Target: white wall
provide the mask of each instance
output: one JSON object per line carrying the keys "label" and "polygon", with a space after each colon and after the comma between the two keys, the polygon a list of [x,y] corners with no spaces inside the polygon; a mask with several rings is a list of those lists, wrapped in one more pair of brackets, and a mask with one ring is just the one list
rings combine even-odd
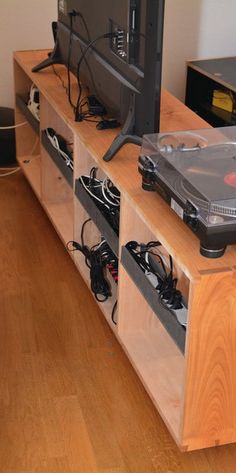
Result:
{"label": "white wall", "polygon": [[164,42],[163,67],[163,86],[179,98],[184,100],[186,69],[186,60],[236,55],[235,25],[236,19],[236,0],[166,0],[165,15]]}
{"label": "white wall", "polygon": [[51,31],[51,21],[57,20],[57,0],[1,0],[0,21],[0,106],[13,106],[13,81],[12,58],[12,51],[17,50],[32,49],[51,48],[53,45],[53,39]]}
{"label": "white wall", "polygon": [[[181,99],[184,98],[186,67],[186,61],[192,59],[236,55],[235,25],[236,19],[236,0],[166,0],[165,16],[163,70],[163,84],[168,90]],[[18,49],[32,49],[52,47],[51,21],[57,19],[57,0],[7,0],[1,3],[0,22],[0,106],[13,106],[12,51]]]}
{"label": "white wall", "polygon": [[236,0],[204,0],[202,4],[200,23],[199,48],[199,54],[202,58],[226,56],[236,56],[236,41],[235,37],[236,31]]}

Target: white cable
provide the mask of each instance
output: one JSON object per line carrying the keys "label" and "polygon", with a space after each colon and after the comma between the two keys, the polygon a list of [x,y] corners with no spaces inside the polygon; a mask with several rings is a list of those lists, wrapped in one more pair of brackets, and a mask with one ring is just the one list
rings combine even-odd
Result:
{"label": "white cable", "polygon": [[[109,182],[110,182],[112,186],[113,184],[109,178],[107,176],[105,180],[106,184],[107,192],[115,198],[113,199],[117,199],[120,200],[120,194],[114,194],[110,188],[109,187]],[[119,192],[117,188],[116,190]]]}
{"label": "white cable", "polygon": [[25,121],[25,122],[20,123],[15,125],[9,126],[0,127],[0,130],[3,130],[14,129],[18,127],[24,126],[25,125],[29,123]]}
{"label": "white cable", "polygon": [[[120,203],[116,201],[116,202],[110,200],[107,196],[105,192],[105,187],[106,185],[106,190],[108,193],[107,186],[108,178],[107,178],[102,181],[94,177],[93,180],[97,182],[97,185],[94,185],[93,188],[99,188],[100,186],[102,194],[106,202],[95,195],[85,183],[83,179],[84,177],[88,179],[92,179],[90,175],[80,176],[80,180],[83,186],[88,193],[96,200],[101,203],[107,208],[111,211],[111,206],[114,207],[119,207]],[[110,193],[111,195],[112,197],[112,193]],[[117,200],[117,195],[116,198]],[[115,196],[114,199],[115,201]]]}
{"label": "white cable", "polygon": [[62,158],[66,161],[66,165],[71,167],[72,168],[73,168],[73,164],[71,159],[64,151],[60,149],[60,146],[56,135],[52,136],[50,134],[48,131],[48,129],[46,129],[46,133],[49,140],[54,148],[55,149],[56,149]]}
{"label": "white cable", "polygon": [[105,181],[107,180],[102,181],[102,183],[101,188],[103,196],[106,201],[113,206],[119,206],[119,203],[112,202],[106,195],[104,189],[105,185]]}
{"label": "white cable", "polygon": [[86,191],[96,200],[103,204],[105,206],[110,210],[109,204],[108,206],[105,202],[104,204],[104,201],[100,199],[95,195],[91,192],[91,191],[86,185],[83,180],[83,178],[81,175],[80,180],[81,182]]}
{"label": "white cable", "polygon": [[104,245],[105,242],[106,244],[106,240],[104,239],[102,239],[100,243],[98,245],[97,244],[95,249],[97,250],[98,249],[103,245]]}
{"label": "white cable", "polygon": [[20,168],[19,166],[18,168],[16,168],[13,170],[9,172],[1,174],[0,172],[0,177],[3,177],[8,176],[17,172],[21,169]]}
{"label": "white cable", "polygon": [[109,187],[109,181],[113,186],[112,180],[111,182],[109,178],[107,178],[105,179],[107,192],[115,199],[120,201],[120,194],[116,195],[118,194],[113,193]]}
{"label": "white cable", "polygon": [[[120,197],[113,193],[112,192],[109,188],[108,184],[110,181],[112,185],[113,185],[109,178],[105,178],[103,182],[104,186],[104,192],[106,191],[112,198],[114,200],[109,202],[114,206],[119,206],[120,204]],[[105,198],[109,201],[108,197],[104,195]]]}
{"label": "white cable", "polygon": [[97,185],[93,185],[93,188],[97,188],[101,187],[101,183],[102,184],[100,180],[94,177],[91,178],[91,175],[83,175],[83,177],[84,177],[91,180],[92,178],[92,180],[97,182]]}

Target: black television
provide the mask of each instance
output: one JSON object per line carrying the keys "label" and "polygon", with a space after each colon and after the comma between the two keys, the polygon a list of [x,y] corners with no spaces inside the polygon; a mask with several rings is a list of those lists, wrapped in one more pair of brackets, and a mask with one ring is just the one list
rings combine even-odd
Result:
{"label": "black television", "polygon": [[73,74],[78,75],[78,63],[79,67],[79,80],[88,87],[90,94],[103,104],[109,115],[121,123],[121,130],[103,157],[105,161],[110,161],[122,145],[129,142],[137,144],[141,144],[143,134],[159,132],[160,108],[161,76],[164,12],[165,0],[58,0],[58,19],[54,28],[55,46],[50,56],[37,66],[33,68],[34,72],[53,64],[60,63],[68,67]]}

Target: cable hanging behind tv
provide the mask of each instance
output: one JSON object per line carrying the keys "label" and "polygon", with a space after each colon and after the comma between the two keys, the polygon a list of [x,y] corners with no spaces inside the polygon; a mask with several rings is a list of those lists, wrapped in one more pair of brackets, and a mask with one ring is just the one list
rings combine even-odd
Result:
{"label": "cable hanging behind tv", "polygon": [[[78,78],[79,98],[75,108],[75,120],[82,117],[80,113],[82,101],[81,83],[86,84],[90,92],[106,109],[109,117],[121,124],[121,130],[103,157],[104,161],[110,161],[122,146],[126,143],[141,145],[143,134],[159,132],[160,108],[161,78],[163,30],[165,0],[121,0],[117,2],[105,0],[58,0],[58,21],[53,23],[55,46],[50,56],[31,70],[37,72],[44,68],[54,64],[63,64]],[[109,123],[104,128],[109,128]]]}

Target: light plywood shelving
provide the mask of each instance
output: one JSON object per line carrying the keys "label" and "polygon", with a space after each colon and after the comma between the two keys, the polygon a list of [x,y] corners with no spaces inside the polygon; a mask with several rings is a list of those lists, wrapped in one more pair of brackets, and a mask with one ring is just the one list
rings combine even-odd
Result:
{"label": "light plywood shelving", "polygon": [[25,156],[18,157],[18,161],[21,167],[24,171],[24,173],[33,190],[39,199],[41,196],[41,156],[39,155],[27,155]]}
{"label": "light plywood shelving", "polygon": [[15,91],[16,95],[15,117],[16,123],[24,123],[24,125],[16,128],[16,134],[17,156],[18,161],[24,171],[25,175],[37,196],[39,199],[41,195],[41,158],[40,149],[39,130],[40,126],[36,119],[27,108],[26,104],[29,97],[30,88],[33,82],[16,62],[14,62]]}
{"label": "light plywood shelving", "polygon": [[65,244],[69,241],[73,239],[73,218],[74,214],[73,197],[73,190],[44,147],[42,145],[41,152],[41,167],[42,165],[41,174],[41,195],[42,203],[46,210],[48,215]]}
{"label": "light plywood shelving", "polygon": [[[99,175],[109,177],[121,194],[120,230],[117,242],[119,261],[119,286],[111,282],[113,295],[106,302],[99,305],[107,321],[122,345],[133,366],[180,449],[186,451],[236,442],[236,382],[234,370],[236,362],[235,336],[236,332],[236,303],[235,272],[236,250],[235,246],[228,247],[224,256],[216,260],[210,260],[201,256],[199,252],[199,242],[193,234],[156,193],[147,193],[142,190],[137,164],[139,149],[134,145],[125,145],[110,163],[105,163],[101,158],[115,136],[115,130],[99,132],[93,123],[74,123],[72,110],[60,81],[50,68],[33,74],[30,69],[46,57],[47,51],[27,51],[16,53],[14,57],[16,93],[22,97],[29,91],[30,85],[34,82],[40,91],[40,143],[31,157],[30,151],[35,143],[36,133],[30,124],[17,130],[17,147],[18,161],[65,245],[72,239],[80,242],[82,225],[91,212],[92,220],[85,226],[85,242],[90,246],[98,242],[103,232],[109,236],[109,230],[104,228],[102,220],[89,203],[76,195],[76,183],[79,176],[89,173],[92,166],[98,167]],[[186,331],[162,313],[150,288],[125,253],[124,247],[130,239],[144,243],[154,239],[160,241],[164,252],[172,256],[180,287],[188,303],[188,319]],[[161,107],[161,131],[166,132],[170,131],[205,128],[210,126],[163,89]],[[42,138],[42,131],[47,127],[52,127],[74,145],[74,171],[71,179],[66,173]],[[81,253],[74,251],[73,255],[75,264],[90,287],[89,270]],[[21,108],[16,100],[16,123],[25,119]],[[118,304],[115,316],[117,326],[111,321],[111,315],[116,299]],[[74,102],[77,95],[76,80],[72,79],[72,97]],[[62,78],[66,81],[66,69],[62,66],[56,66]]]}

